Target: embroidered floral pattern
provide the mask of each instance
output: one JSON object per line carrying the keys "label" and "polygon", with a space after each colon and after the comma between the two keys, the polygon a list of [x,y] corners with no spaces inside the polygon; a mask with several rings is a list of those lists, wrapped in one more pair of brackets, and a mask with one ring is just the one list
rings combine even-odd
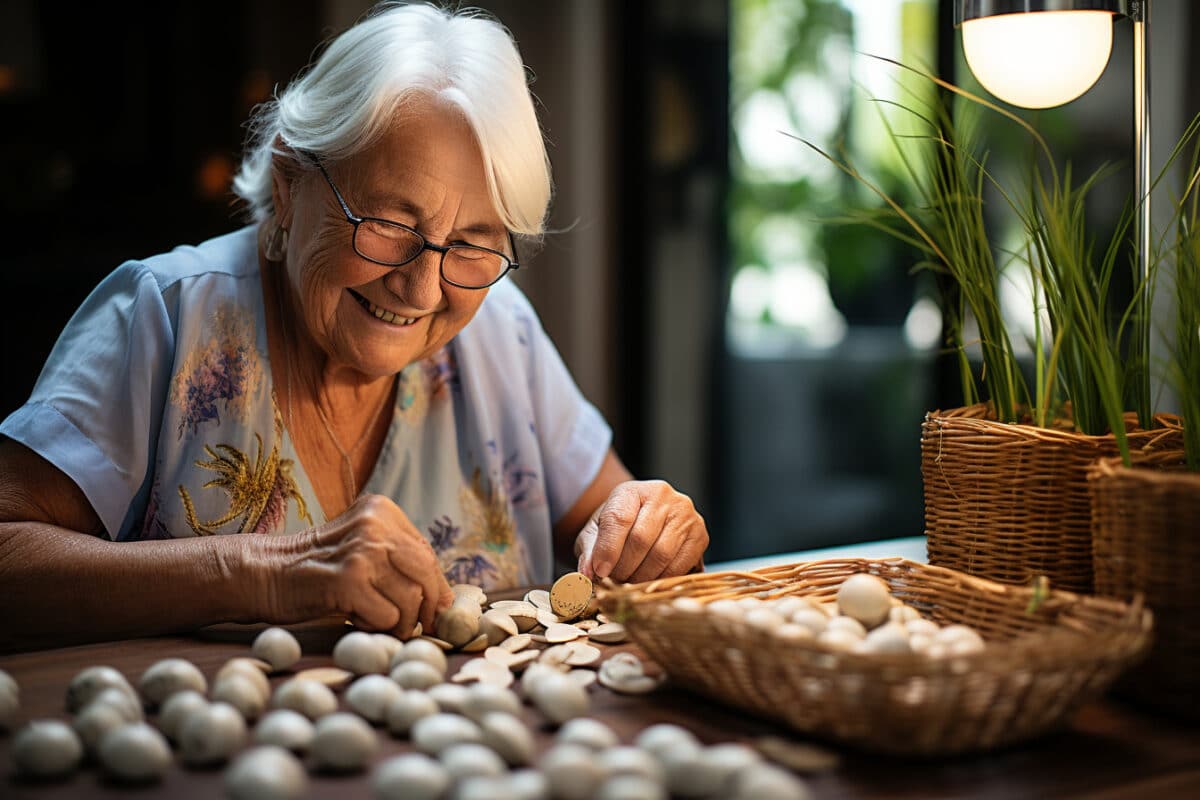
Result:
{"label": "embroidered floral pattern", "polygon": [[426,376],[421,364],[413,364],[406,368],[400,373],[397,383],[397,396],[396,409],[402,420],[410,426],[417,426],[425,417],[429,408],[429,392],[426,382]]}
{"label": "embroidered floral pattern", "polygon": [[437,554],[448,581],[472,583],[487,588],[501,588],[519,585],[528,570],[524,547],[517,534],[509,500],[500,485],[494,485],[477,469],[470,484],[460,490],[460,505],[465,515],[461,528],[452,525],[450,518],[444,516],[430,528],[431,541]]}
{"label": "embroidered floral pattern", "polygon": [[288,499],[294,499],[297,504],[297,517],[312,525],[305,501],[294,479],[292,460],[280,458],[279,448],[282,437],[282,419],[277,404],[272,396],[274,415],[274,444],[268,456],[265,451],[262,436],[254,434],[257,452],[253,460],[235,447],[218,443],[215,448],[205,445],[204,449],[211,459],[195,461],[195,466],[217,473],[217,477],[203,484],[203,488],[221,488],[229,497],[229,510],[223,517],[205,522],[198,521],[190,494],[182,484],[178,488],[188,524],[196,535],[212,535],[221,533],[220,528],[239,519],[236,532],[268,533],[279,530],[286,523]]}
{"label": "embroidered floral pattern", "polygon": [[461,385],[456,357],[452,348],[446,346],[423,362],[426,382],[431,399],[440,400],[448,396],[451,392],[456,393],[461,392]]}
{"label": "embroidered floral pattern", "polygon": [[228,302],[213,312],[211,327],[213,335],[206,343],[190,351],[172,380],[170,400],[181,413],[176,439],[181,438],[186,430],[195,434],[203,423],[214,421],[220,423],[220,407],[242,419],[247,419],[250,405],[263,379],[261,363],[255,345],[255,327],[251,317],[244,310]]}

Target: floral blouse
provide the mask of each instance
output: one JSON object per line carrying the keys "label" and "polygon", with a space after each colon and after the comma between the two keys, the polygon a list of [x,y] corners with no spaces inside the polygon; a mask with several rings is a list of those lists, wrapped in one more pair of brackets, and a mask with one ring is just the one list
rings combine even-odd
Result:
{"label": "floral blouse", "polygon": [[[119,540],[236,534],[294,533],[325,521],[277,406],[271,378],[254,228],[249,227],[195,246],[123,265],[102,282],[71,319],[52,352],[28,402],[0,424],[0,433],[29,446],[75,481],[93,505],[111,539]],[[495,588],[551,580],[553,569],[551,528],[595,478],[611,441],[610,427],[578,390],[524,295],[506,279],[492,288],[473,320],[442,351],[401,371],[387,441],[363,491],[390,496],[435,547],[448,580]]]}

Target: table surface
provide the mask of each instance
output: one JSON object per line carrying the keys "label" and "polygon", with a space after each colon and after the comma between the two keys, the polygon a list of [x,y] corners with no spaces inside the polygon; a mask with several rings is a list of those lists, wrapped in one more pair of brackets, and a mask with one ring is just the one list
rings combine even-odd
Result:
{"label": "table surface", "polygon": [[[815,798],[961,798],[1059,797],[1091,799],[1200,797],[1200,730],[1181,722],[1151,716],[1107,698],[1083,707],[1061,731],[999,752],[925,761],[884,757],[824,745],[839,755],[836,768],[806,777]],[[226,625],[214,633],[120,641],[0,656],[0,667],[13,675],[21,686],[21,721],[45,717],[68,718],[62,705],[68,681],[83,667],[105,663],[118,669],[134,683],[144,669],[159,658],[182,657],[194,662],[210,679],[228,658],[247,654],[252,630]],[[622,696],[595,685],[591,688],[592,716],[609,724],[626,744],[645,726],[669,721],[690,729],[706,744],[731,741],[751,743],[759,736],[791,736],[784,727],[668,685],[647,696]],[[175,765],[160,784],[132,789],[107,782],[95,767],[87,767],[61,783],[31,783],[14,777],[9,751],[12,735],[0,736],[0,797],[11,798],[115,797],[136,794],[139,798],[194,798],[223,796],[221,769],[197,770]],[[310,775],[310,797],[345,800],[370,797],[368,773],[348,776]],[[295,669],[331,665],[330,651],[342,627],[327,623],[303,626],[298,630],[306,655]],[[533,726],[540,750],[550,746],[553,734],[537,711],[525,706],[525,720]],[[379,732],[380,749],[371,766],[408,749],[408,743]],[[451,671],[467,657],[457,654],[451,658]],[[636,649],[632,644],[606,649],[606,656],[616,649]],[[273,685],[285,680],[286,676],[273,676]],[[883,551],[857,555],[885,555]]]}

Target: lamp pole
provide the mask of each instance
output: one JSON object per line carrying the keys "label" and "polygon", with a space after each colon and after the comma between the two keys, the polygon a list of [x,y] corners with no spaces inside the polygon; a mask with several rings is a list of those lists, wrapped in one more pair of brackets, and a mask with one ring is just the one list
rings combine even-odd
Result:
{"label": "lamp pole", "polygon": [[[1148,408],[1150,396],[1149,364],[1150,352],[1150,321],[1153,298],[1153,288],[1149,282],[1151,251],[1151,210],[1150,191],[1152,184],[1150,154],[1150,73],[1147,62],[1150,31],[1150,0],[1130,0],[1129,16],[1134,26],[1134,130],[1136,159],[1135,190],[1136,205],[1135,234],[1139,277],[1142,283],[1143,309],[1138,328],[1139,344],[1147,361],[1146,368],[1142,371],[1143,379],[1137,390],[1144,402],[1138,403],[1137,408]],[[1150,420],[1138,420],[1143,427],[1149,426]]]}

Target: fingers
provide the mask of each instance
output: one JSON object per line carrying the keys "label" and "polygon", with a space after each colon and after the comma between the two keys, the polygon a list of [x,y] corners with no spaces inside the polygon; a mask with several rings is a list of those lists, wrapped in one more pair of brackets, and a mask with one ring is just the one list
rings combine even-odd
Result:
{"label": "fingers", "polygon": [[707,546],[708,536],[702,521],[697,517],[681,526],[669,527],[664,530],[646,557],[630,577],[631,582],[640,582],[662,577],[686,574],[699,560]]}
{"label": "fingers", "polygon": [[400,624],[401,613],[392,601],[373,586],[362,586],[351,602],[351,609],[348,614],[350,621],[357,627],[367,630],[393,630]]}
{"label": "fingers", "polygon": [[615,580],[640,582],[664,576],[684,574],[700,561],[709,541],[706,525],[689,498],[661,481],[628,482],[618,486],[577,537],[580,571],[589,576],[589,569],[597,577],[611,576]]}
{"label": "fingers", "polygon": [[637,488],[638,484],[626,483],[616,487],[595,515],[596,533],[591,554],[591,570],[597,578],[603,578],[611,575],[622,556],[628,535],[637,520],[642,507],[642,500]]}

